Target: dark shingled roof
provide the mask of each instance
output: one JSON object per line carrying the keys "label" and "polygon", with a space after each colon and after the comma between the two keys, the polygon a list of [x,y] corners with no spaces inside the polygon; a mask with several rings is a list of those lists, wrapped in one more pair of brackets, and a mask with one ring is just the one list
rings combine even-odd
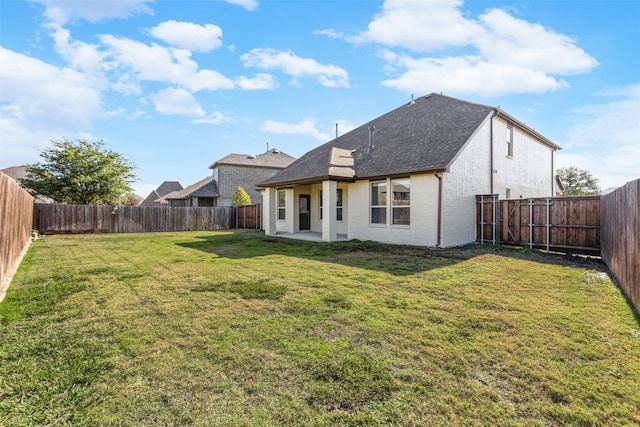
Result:
{"label": "dark shingled roof", "polygon": [[239,154],[233,153],[226,156],[209,166],[212,170],[216,165],[221,164],[256,167],[279,169],[283,169],[292,163],[295,159],[295,158],[275,148],[264,153],[257,155]]}
{"label": "dark shingled roof", "polygon": [[212,175],[210,175],[194,184],[191,185],[181,190],[172,192],[162,197],[161,200],[172,200],[183,199],[193,197],[219,197],[217,184]]}
{"label": "dark shingled roof", "polygon": [[[258,185],[264,187],[315,182],[325,179],[348,181],[363,178],[371,178],[442,170],[446,169],[467,141],[489,115],[498,109],[493,107],[469,102],[436,94],[431,94],[415,100],[381,116],[307,153],[274,176]],[[345,153],[351,153],[351,174],[347,173],[344,166],[338,169],[342,172],[335,174],[336,166],[331,160],[336,158],[336,149],[341,149],[341,157],[345,158]],[[373,150],[369,149],[370,127],[375,127],[373,134]],[[506,114],[502,114],[510,120],[516,120]]]}
{"label": "dark shingled roof", "polygon": [[160,198],[174,191],[181,190],[183,187],[179,182],[175,181],[164,181],[159,187],[151,192],[144,200],[139,206],[153,206],[154,202]]}

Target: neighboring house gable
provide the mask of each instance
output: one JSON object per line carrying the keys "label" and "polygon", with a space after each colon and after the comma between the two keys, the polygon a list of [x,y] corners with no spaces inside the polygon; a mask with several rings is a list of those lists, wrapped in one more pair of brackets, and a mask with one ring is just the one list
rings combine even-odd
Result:
{"label": "neighboring house gable", "polygon": [[159,201],[175,207],[210,207],[217,206],[218,193],[216,183],[212,176],[209,176],[196,183],[178,191],[172,192],[159,199]]}
{"label": "neighboring house gable", "polygon": [[264,228],[268,235],[282,232],[293,233],[305,230],[322,232],[323,240],[333,241],[340,233],[351,239],[362,239],[432,246],[451,246],[475,241],[475,194],[498,194],[503,198],[508,191],[519,197],[553,196],[555,151],[560,148],[554,143],[498,108],[472,103],[441,95],[432,94],[417,99],[375,119],[307,153],[288,167],[259,185],[264,188]]}
{"label": "neighboring house gable", "polygon": [[261,199],[260,191],[256,190],[256,185],[274,175],[292,163],[295,158],[277,149],[273,149],[258,155],[239,154],[233,153],[226,156],[209,166],[216,182],[219,195],[218,206],[231,206],[237,187],[243,187],[250,197],[253,204],[260,203]]}
{"label": "neighboring house gable", "polygon": [[[20,180],[26,178],[27,178],[28,174],[25,166],[13,166],[0,170],[0,171],[20,185]],[[36,203],[43,203],[47,204],[56,203],[52,198],[46,196],[38,195],[34,197]]]}
{"label": "neighboring house gable", "polygon": [[175,191],[181,190],[183,187],[179,182],[175,181],[164,181],[159,187],[151,192],[140,204],[140,206],[151,206],[159,204],[167,204],[167,201],[159,201],[159,199],[168,194]]}

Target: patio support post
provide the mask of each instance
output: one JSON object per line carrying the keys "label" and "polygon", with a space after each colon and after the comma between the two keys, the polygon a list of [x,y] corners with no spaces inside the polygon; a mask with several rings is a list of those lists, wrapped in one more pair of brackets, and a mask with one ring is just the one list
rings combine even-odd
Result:
{"label": "patio support post", "polygon": [[262,213],[263,215],[263,221],[265,234],[271,236],[276,235],[277,202],[277,192],[276,188],[266,187],[263,193],[263,198],[264,208]]}
{"label": "patio support post", "polygon": [[328,180],[322,182],[323,192],[322,190],[323,198],[322,204],[323,206],[322,233],[322,240],[327,242],[336,241],[337,237],[337,182]]}

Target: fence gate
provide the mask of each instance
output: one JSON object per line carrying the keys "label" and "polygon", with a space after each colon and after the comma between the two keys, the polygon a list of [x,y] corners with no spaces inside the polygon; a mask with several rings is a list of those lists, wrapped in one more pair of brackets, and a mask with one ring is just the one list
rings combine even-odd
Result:
{"label": "fence gate", "polygon": [[262,224],[261,223],[261,204],[256,204],[254,205],[249,205],[239,206],[235,208],[236,212],[236,228],[251,228],[260,229]]}
{"label": "fence gate", "polygon": [[509,200],[498,200],[497,195],[477,195],[476,200],[477,208],[477,241],[481,243],[497,243],[543,248],[547,251],[554,250],[565,251],[600,252],[600,196],[534,198]]}
{"label": "fence gate", "polygon": [[496,244],[500,229],[498,219],[499,217],[497,209],[499,209],[498,194],[492,195],[480,195],[476,196],[477,216],[477,223],[478,223],[476,240],[482,244],[489,243]]}

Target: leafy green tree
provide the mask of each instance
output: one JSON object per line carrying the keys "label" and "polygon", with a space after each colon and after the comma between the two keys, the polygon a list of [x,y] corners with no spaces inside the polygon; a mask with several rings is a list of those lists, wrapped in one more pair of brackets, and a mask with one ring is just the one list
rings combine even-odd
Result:
{"label": "leafy green tree", "polygon": [[250,197],[243,187],[238,187],[235,194],[233,201],[233,206],[242,206],[251,204],[251,200]]}
{"label": "leafy green tree", "polygon": [[563,194],[568,196],[591,195],[596,195],[600,193],[600,189],[598,183],[598,179],[592,176],[591,172],[571,166],[558,169],[557,173],[564,187]]}
{"label": "leafy green tree", "polygon": [[85,204],[122,204],[133,191],[131,185],[137,180],[134,172],[135,166],[120,154],[107,149],[103,141],[91,142],[83,140],[69,141],[65,138],[58,141],[52,141],[52,147],[44,150],[40,155],[45,161],[26,166],[27,178],[20,180],[21,185],[33,195],[43,195],[62,203]]}

